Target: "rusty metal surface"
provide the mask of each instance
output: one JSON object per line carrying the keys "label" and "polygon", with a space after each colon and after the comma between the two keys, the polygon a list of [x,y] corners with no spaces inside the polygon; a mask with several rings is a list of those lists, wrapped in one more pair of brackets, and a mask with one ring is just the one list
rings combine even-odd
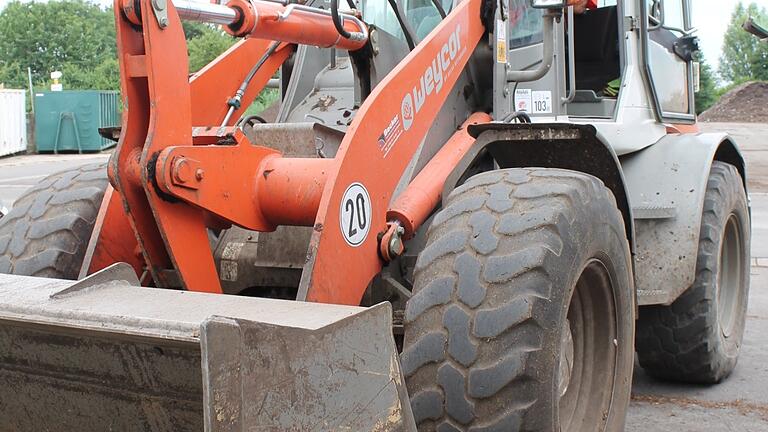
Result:
{"label": "rusty metal surface", "polygon": [[142,431],[200,431],[203,425],[200,353],[196,346],[160,340],[148,342],[106,334],[81,333],[55,327],[43,327],[9,321],[0,322],[0,431],[105,431],[109,430]]}
{"label": "rusty metal surface", "polygon": [[263,145],[276,149],[286,157],[312,157],[317,156],[318,152],[322,152],[324,157],[334,157],[344,135],[341,131],[316,123],[292,123],[288,124],[275,123],[271,124],[257,124],[244,126],[243,131],[251,142],[257,145]]}
{"label": "rusty metal surface", "polygon": [[298,287],[309,240],[311,228],[301,227],[278,227],[276,231],[271,233],[261,233],[234,227],[222,233],[214,253],[224,293],[236,294],[247,288],[260,287]]}
{"label": "rusty metal surface", "polygon": [[[412,419],[391,333],[391,308],[387,303],[371,309],[136,287],[117,281],[61,293],[77,283],[71,281],[0,275],[0,420],[0,430],[26,431],[119,430],[188,431],[211,430],[375,430],[411,430]],[[217,396],[230,395],[235,387],[246,390],[234,405]],[[238,409],[239,428],[233,429],[229,412]],[[222,376],[221,371],[239,372],[237,376]],[[232,361],[241,362],[240,367],[231,369]],[[270,419],[279,419],[279,429]]]}
{"label": "rusty metal surface", "polygon": [[204,381],[213,385],[205,389],[206,429],[218,432],[248,430],[301,431],[415,431],[407,395],[391,331],[391,306],[381,303],[363,314],[356,315],[313,332],[215,316],[204,323],[202,336]]}

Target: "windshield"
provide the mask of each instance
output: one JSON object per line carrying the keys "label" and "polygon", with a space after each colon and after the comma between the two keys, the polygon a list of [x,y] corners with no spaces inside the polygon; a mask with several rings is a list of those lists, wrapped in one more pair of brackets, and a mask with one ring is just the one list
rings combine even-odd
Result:
{"label": "windshield", "polygon": [[537,43],[543,42],[543,20],[542,18],[543,10],[532,8],[529,0],[510,0],[508,21],[509,25],[509,45],[510,49],[517,48]]}
{"label": "windshield", "polygon": [[[532,8],[529,0],[510,0],[508,4],[509,44],[511,49],[543,42],[543,10]],[[430,33],[441,21],[440,15],[432,0],[400,0],[407,19],[416,34],[416,38],[420,41]],[[405,41],[404,35],[396,16],[387,0],[364,0],[362,4],[363,19],[367,22],[375,25],[380,29]],[[447,14],[452,10],[453,0],[439,0]]]}
{"label": "windshield", "polygon": [[[430,33],[441,21],[441,17],[432,0],[400,0],[408,22],[416,34],[416,38],[420,41]],[[367,22],[373,24],[383,30],[405,41],[405,37],[396,16],[387,0],[364,0],[362,5],[363,19]],[[452,8],[453,0],[438,0],[448,14]]]}

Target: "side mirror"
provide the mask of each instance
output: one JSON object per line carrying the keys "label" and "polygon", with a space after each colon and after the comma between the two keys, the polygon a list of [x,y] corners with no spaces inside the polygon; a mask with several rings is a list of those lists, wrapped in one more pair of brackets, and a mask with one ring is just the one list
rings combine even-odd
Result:
{"label": "side mirror", "polygon": [[567,0],[531,0],[531,5],[533,8],[544,9],[560,9],[565,8],[567,4]]}
{"label": "side mirror", "polygon": [[678,38],[674,43],[673,48],[674,53],[685,62],[689,62],[693,61],[696,53],[700,51],[699,44],[699,39],[695,36],[689,35]]}
{"label": "side mirror", "polygon": [[768,41],[768,29],[761,26],[755,22],[753,17],[749,17],[743,26],[743,29],[764,41]]}

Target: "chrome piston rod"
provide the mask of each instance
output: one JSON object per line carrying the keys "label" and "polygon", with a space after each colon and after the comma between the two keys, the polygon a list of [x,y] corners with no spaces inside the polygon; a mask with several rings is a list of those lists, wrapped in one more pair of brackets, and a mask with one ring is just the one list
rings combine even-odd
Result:
{"label": "chrome piston rod", "polygon": [[[263,10],[268,10],[267,14],[277,14],[274,18],[278,22],[285,22],[294,17],[298,20],[306,22],[313,22],[311,17],[326,19],[330,22],[332,16],[330,11],[306,6],[301,4],[291,3],[281,0],[250,0],[251,10],[238,12],[238,9],[226,5],[186,0],[172,0],[178,14],[182,20],[195,21],[223,25],[227,26],[237,22],[241,19],[239,13],[254,14],[257,28],[263,24],[259,16]],[[351,22],[356,29],[350,31],[348,49],[359,49],[368,39],[369,35],[367,26],[355,15],[348,13],[340,13],[342,23]],[[342,40],[339,36],[331,45],[336,45]]]}
{"label": "chrome piston rod", "polygon": [[208,23],[223,25],[229,25],[237,20],[237,12],[233,9],[224,5],[184,0],[174,0],[173,4],[176,9],[179,16],[182,20],[194,21]]}

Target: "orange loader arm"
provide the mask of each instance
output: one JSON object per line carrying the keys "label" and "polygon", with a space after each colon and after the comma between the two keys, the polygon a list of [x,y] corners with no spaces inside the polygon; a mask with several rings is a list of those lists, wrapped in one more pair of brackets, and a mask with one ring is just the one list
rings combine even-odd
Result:
{"label": "orange loader arm", "polygon": [[[139,255],[156,286],[179,287],[194,291],[222,292],[207,236],[207,227],[234,224],[253,230],[271,231],[281,224],[314,226],[299,293],[299,300],[358,305],[367,286],[390,257],[388,245],[393,236],[408,237],[427,218],[440,199],[443,182],[474,141],[462,127],[390,207],[396,186],[485,31],[481,19],[481,0],[469,0],[461,2],[366,98],[348,129],[335,159],[286,158],[263,143],[250,143],[241,130],[230,127],[298,44],[303,43],[354,49],[367,43],[367,26],[348,17],[344,27],[358,39],[341,39],[324,13],[259,0],[230,2],[238,24],[228,26],[233,34],[247,37],[189,79],[186,47],[179,14],[173,4],[167,3],[165,25],[151,0],[130,1],[116,0],[115,7],[124,105],[122,135],[108,166],[115,193],[107,195],[84,268],[87,274],[119,260],[132,263],[136,270]],[[261,64],[237,107],[225,103],[260,56]],[[235,145],[215,145],[215,135],[193,131],[214,131],[220,126],[232,135]],[[491,121],[487,113],[476,113],[464,125]],[[113,246],[121,240],[133,244],[137,247]]]}

